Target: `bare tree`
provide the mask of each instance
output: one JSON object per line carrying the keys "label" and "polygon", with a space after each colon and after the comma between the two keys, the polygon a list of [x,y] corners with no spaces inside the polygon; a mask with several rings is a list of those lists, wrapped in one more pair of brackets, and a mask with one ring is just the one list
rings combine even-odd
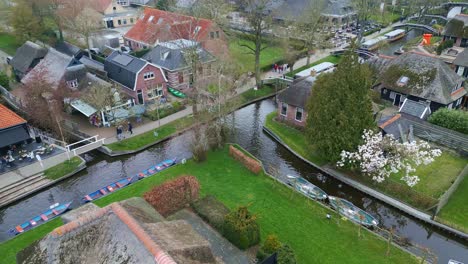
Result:
{"label": "bare tree", "polygon": [[247,20],[252,32],[253,38],[253,45],[246,43],[240,43],[240,45],[246,48],[255,58],[255,64],[254,69],[256,85],[259,89],[261,85],[260,72],[260,60],[261,52],[267,47],[264,41],[264,36],[265,32],[269,29],[272,21],[272,12],[271,8],[274,0],[241,0],[241,6],[245,7],[245,12]]}
{"label": "bare tree", "polygon": [[110,85],[100,84],[95,84],[82,93],[81,99],[87,103],[94,107],[99,111],[104,111],[105,113],[110,115],[111,119],[115,120],[115,116],[116,112],[115,106],[119,106],[117,105],[122,102],[120,100],[121,97],[118,89],[114,88]]}
{"label": "bare tree", "polygon": [[226,16],[232,9],[231,5],[227,1],[223,0],[197,0],[191,10],[191,15],[197,17],[201,17],[215,21],[219,25],[225,25],[227,21],[226,20]]}
{"label": "bare tree", "polygon": [[357,24],[361,26],[358,32],[358,41],[360,42],[362,38],[363,23],[366,23],[370,18],[372,14],[376,12],[377,8],[377,0],[352,0],[353,6],[355,11],[357,15]]}

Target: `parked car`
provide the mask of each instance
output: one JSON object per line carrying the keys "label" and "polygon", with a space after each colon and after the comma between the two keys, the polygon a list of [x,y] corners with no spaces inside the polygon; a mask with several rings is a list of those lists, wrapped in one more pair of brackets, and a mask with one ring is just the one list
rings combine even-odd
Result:
{"label": "parked car", "polygon": [[10,63],[13,57],[11,56],[7,56],[6,61],[7,64],[11,64]]}
{"label": "parked car", "polygon": [[130,47],[126,46],[121,46],[120,49],[123,53],[130,53],[132,51]]}

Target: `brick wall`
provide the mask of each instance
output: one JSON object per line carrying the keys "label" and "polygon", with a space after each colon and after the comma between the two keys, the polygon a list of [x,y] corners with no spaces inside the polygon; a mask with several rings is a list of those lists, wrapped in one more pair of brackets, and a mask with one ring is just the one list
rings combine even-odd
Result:
{"label": "brick wall", "polygon": [[303,109],[303,115],[302,122],[295,120],[296,112],[296,107],[291,105],[288,105],[286,116],[281,115],[282,104],[280,101],[278,105],[277,120],[300,127],[305,127],[306,122],[307,118],[307,113],[305,109]]}
{"label": "brick wall", "polygon": [[[137,93],[138,89],[143,91],[143,98],[144,102],[146,102],[150,100],[148,97],[148,91],[153,88],[157,87],[158,83],[163,85],[163,94],[167,96],[167,84],[161,71],[159,68],[154,66],[155,65],[148,64],[141,70],[137,77],[136,83],[136,87],[134,95],[134,97],[138,103]],[[153,79],[148,80],[144,80],[144,74],[147,72],[154,72],[155,76]]]}

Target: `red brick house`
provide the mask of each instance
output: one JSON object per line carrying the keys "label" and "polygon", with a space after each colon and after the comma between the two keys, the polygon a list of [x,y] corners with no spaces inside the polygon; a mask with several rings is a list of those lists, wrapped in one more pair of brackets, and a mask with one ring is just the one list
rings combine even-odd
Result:
{"label": "red brick house", "polygon": [[143,14],[133,27],[124,35],[125,44],[136,50],[155,47],[160,42],[165,42],[178,39],[192,40],[198,42],[209,52],[217,56],[221,56],[228,53],[226,37],[221,28],[214,21],[179,14],[150,8],[146,8]]}
{"label": "red brick house", "polygon": [[104,69],[107,73],[109,78],[122,87],[122,92],[123,92],[135,100],[135,103],[140,104],[150,103],[162,96],[167,94],[167,80],[161,68],[146,61],[118,51],[114,51],[111,55],[107,57],[104,65]]}
{"label": "red brick house", "polygon": [[312,86],[315,78],[310,76],[304,78],[298,79],[288,88],[282,92],[278,94],[278,107],[277,120],[296,126],[300,127],[304,127],[306,125],[307,115],[307,102],[312,90]]}

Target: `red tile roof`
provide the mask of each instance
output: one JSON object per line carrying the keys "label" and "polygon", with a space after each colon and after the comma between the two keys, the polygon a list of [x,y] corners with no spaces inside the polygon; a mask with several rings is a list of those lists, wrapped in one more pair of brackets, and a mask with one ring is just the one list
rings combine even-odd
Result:
{"label": "red tile roof", "polygon": [[2,129],[12,127],[21,124],[26,123],[26,120],[25,120],[19,116],[17,114],[6,107],[4,105],[0,104],[0,129]]}
{"label": "red tile roof", "polygon": [[[124,38],[150,45],[156,44],[157,40],[162,42],[181,38],[198,41],[206,37],[214,22],[210,20],[197,18],[170,12],[150,8],[146,8],[142,16],[130,30],[125,34]],[[199,28],[197,33],[195,33],[197,26]]]}
{"label": "red tile roof", "polygon": [[382,127],[382,129],[391,124],[397,120],[401,117],[401,114],[398,114],[396,115],[390,119],[388,120],[384,123],[379,126],[381,129]]}

